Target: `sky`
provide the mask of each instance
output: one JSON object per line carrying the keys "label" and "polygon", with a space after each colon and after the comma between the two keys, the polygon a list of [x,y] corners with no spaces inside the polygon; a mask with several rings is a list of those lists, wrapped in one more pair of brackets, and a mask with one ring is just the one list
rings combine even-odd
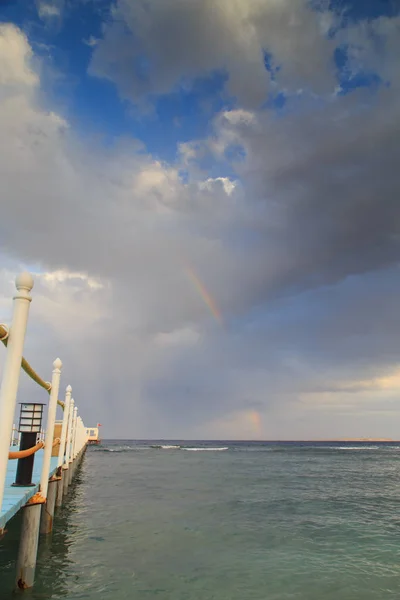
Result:
{"label": "sky", "polygon": [[[53,360],[59,355],[63,362],[61,397],[68,383],[86,425],[102,424],[104,438],[210,439],[317,439],[359,437],[400,438],[400,6],[395,0],[51,0],[1,0],[0,11],[0,322],[10,323],[15,274],[27,268],[35,277],[24,355],[45,379],[50,379]],[[40,389],[22,373],[18,399],[47,400]],[[1,371],[6,351],[0,354]]]}

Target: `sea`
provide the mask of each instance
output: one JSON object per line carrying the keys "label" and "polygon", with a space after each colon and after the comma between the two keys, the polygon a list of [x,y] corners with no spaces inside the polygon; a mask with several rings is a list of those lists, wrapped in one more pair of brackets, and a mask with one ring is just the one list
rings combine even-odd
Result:
{"label": "sea", "polygon": [[[89,448],[65,504],[56,516],[53,533],[40,542],[35,588],[22,594],[24,599],[113,600],[387,600],[400,598],[400,443],[206,442],[117,440]],[[15,600],[13,586],[20,520],[18,515],[8,524],[8,533],[0,544],[0,600]]]}

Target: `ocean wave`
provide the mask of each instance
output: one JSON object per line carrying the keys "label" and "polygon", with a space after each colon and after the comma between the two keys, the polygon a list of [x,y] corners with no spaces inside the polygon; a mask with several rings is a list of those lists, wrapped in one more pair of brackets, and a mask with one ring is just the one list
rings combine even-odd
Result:
{"label": "ocean wave", "polygon": [[167,444],[163,445],[159,445],[143,446],[133,446],[105,447],[106,446],[93,448],[95,451],[116,453],[131,452],[145,451],[154,450],[182,450],[195,452],[202,451],[225,451],[229,449],[228,447],[183,447],[178,445]]}
{"label": "ocean wave", "polygon": [[271,451],[275,453],[316,453],[320,454],[344,451],[364,451],[381,450],[385,450],[385,446],[336,446],[320,445],[298,446],[276,446],[271,448]]}
{"label": "ocean wave", "polygon": [[377,450],[381,448],[378,446],[337,446],[335,447],[329,447],[329,449],[344,450]]}
{"label": "ocean wave", "polygon": [[198,446],[193,447],[176,444],[159,444],[149,445],[135,445],[131,446],[127,445],[115,446],[92,446],[90,451],[99,452],[125,453],[132,452],[138,452],[156,450],[161,450],[174,451],[183,450],[191,452],[218,452],[230,450],[237,452],[262,452],[285,453],[326,453],[350,451],[383,451],[381,452],[400,451],[400,445],[327,445],[289,446],[270,446],[248,447],[222,446],[218,447]]}
{"label": "ocean wave", "polygon": [[124,446],[120,447],[116,447],[114,448],[106,447],[100,447],[94,448],[95,451],[106,452],[120,453],[125,452],[134,452],[146,449],[145,447],[139,447]]}
{"label": "ocean wave", "polygon": [[198,451],[225,451],[229,449],[228,447],[193,447],[195,448],[187,447],[182,447],[181,450],[197,452]]}
{"label": "ocean wave", "polygon": [[181,449],[181,446],[179,445],[151,445],[150,448],[155,449],[171,450],[172,449]]}

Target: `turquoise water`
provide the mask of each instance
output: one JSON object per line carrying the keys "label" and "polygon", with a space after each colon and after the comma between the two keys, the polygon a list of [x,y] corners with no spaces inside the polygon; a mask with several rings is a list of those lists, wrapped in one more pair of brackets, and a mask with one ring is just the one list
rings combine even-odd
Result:
{"label": "turquoise water", "polygon": [[[62,599],[113,600],[379,600],[400,597],[400,444],[252,444],[224,442],[180,444],[202,448],[196,451],[179,448],[151,448],[144,442],[107,442],[103,448],[90,448],[68,501],[57,517],[52,539],[40,545],[36,587],[23,597],[33,600]],[[0,599],[10,600],[17,546],[19,518],[9,524],[9,531],[0,549]]]}

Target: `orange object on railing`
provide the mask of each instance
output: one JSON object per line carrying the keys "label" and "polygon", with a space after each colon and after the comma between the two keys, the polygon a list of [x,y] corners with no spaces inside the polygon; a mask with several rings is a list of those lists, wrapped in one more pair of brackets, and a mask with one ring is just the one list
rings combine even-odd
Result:
{"label": "orange object on railing", "polygon": [[21,451],[9,452],[9,459],[15,459],[26,458],[37,452],[39,450],[44,447],[44,443],[42,441],[35,445],[35,446],[25,450]]}
{"label": "orange object on railing", "polygon": [[[45,442],[39,442],[39,443],[35,445],[35,446],[25,450],[21,451],[9,452],[9,459],[14,459],[25,458],[30,456],[45,446]],[[56,438],[52,443],[52,447],[54,447],[58,444],[60,443],[60,439]]]}
{"label": "orange object on railing", "polygon": [[9,333],[8,329],[4,324],[0,324],[0,341],[4,341],[2,342],[6,345],[5,341],[8,337]]}

